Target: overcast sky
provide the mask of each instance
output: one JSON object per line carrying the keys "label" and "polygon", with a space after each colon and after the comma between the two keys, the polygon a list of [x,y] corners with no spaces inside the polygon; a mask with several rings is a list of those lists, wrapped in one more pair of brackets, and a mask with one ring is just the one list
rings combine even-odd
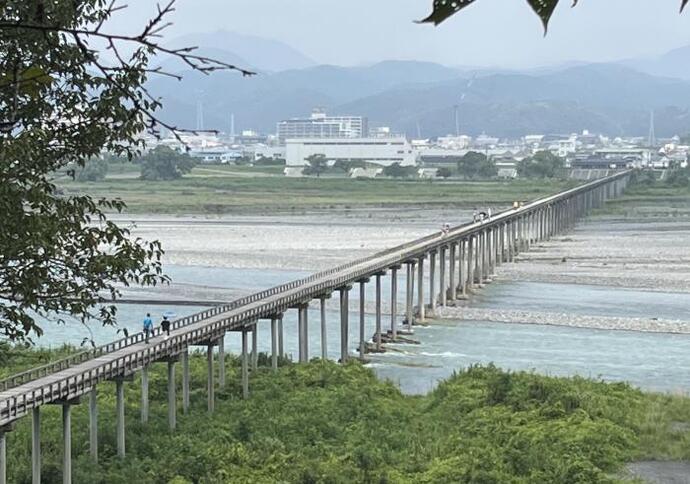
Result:
{"label": "overcast sky", "polygon": [[[430,12],[432,0],[177,0],[177,13],[171,17],[175,24],[166,34],[171,38],[182,34],[223,29],[284,41],[320,63],[350,65],[374,62],[387,59],[409,59],[431,61],[453,66],[531,67],[570,61],[604,61],[658,54],[690,43],[690,7],[684,15],[678,15],[680,0],[580,0],[579,5],[570,9],[571,0],[562,0],[551,22],[548,36],[544,37],[540,22],[524,0],[478,0],[454,18],[437,27],[414,24],[413,20],[422,18]],[[129,28],[153,13],[152,0],[133,0],[127,12],[119,13],[113,24],[114,28]]]}

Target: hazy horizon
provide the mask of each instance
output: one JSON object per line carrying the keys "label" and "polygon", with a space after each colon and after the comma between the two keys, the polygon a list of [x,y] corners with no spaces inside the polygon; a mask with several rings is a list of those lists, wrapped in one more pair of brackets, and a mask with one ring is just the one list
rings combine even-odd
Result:
{"label": "hazy horizon", "polygon": [[[169,18],[175,24],[166,31],[165,40],[193,33],[224,30],[277,40],[292,46],[319,64],[350,65],[370,64],[385,60],[413,60],[434,62],[450,66],[529,68],[572,62],[606,62],[659,54],[690,43],[690,13],[678,14],[679,1],[652,2],[648,0],[608,0],[604,2],[581,2],[576,8],[570,8],[570,1],[563,0],[553,16],[548,35],[544,37],[540,21],[523,0],[481,0],[438,27],[413,23],[430,12],[432,0],[351,0],[346,3],[323,0],[232,0],[177,0],[177,11]],[[110,23],[110,29],[129,30],[140,27],[144,20],[155,13],[155,1],[141,0],[124,11],[118,12]]]}

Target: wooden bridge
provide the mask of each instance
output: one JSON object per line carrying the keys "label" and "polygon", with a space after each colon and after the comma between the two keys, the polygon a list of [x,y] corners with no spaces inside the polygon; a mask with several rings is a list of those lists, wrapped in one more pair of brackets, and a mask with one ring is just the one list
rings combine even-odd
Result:
{"label": "wooden bridge", "polygon": [[[183,412],[189,410],[189,346],[205,346],[208,358],[208,411],[213,412],[215,387],[225,385],[224,336],[229,331],[241,332],[242,339],[242,385],[244,398],[249,398],[249,365],[256,365],[256,328],[260,321],[270,321],[272,368],[277,369],[279,357],[283,356],[282,314],[291,309],[298,310],[298,353],[300,362],[309,361],[307,305],[314,300],[320,300],[321,358],[327,358],[325,301],[337,292],[340,300],[340,362],[350,358],[349,325],[349,294],[354,285],[359,285],[360,304],[358,349],[360,356],[365,353],[367,342],[364,325],[365,285],[375,279],[376,330],[373,343],[380,349],[383,334],[394,341],[398,336],[397,273],[404,267],[407,273],[404,321],[410,326],[414,320],[421,321],[439,305],[444,305],[466,295],[488,279],[497,265],[511,261],[519,252],[529,250],[530,245],[567,230],[594,208],[621,194],[628,183],[630,172],[625,171],[494,215],[491,219],[458,226],[349,263],[171,322],[171,337],[164,339],[157,328],[148,345],[140,333],[0,381],[0,484],[6,484],[6,434],[12,430],[15,421],[31,413],[32,421],[32,474],[34,483],[41,483],[40,410],[43,405],[57,404],[62,406],[64,446],[63,459],[63,482],[71,484],[71,406],[88,394],[90,414],[90,446],[92,458],[98,460],[97,410],[97,386],[104,381],[116,381],[117,451],[122,458],[126,455],[124,401],[125,382],[133,381],[133,375],[140,371],[142,389],[141,416],[144,423],[148,418],[148,369],[152,363],[164,361],[168,366],[168,418],[171,429],[175,429],[177,401],[175,379],[176,363],[181,362]],[[383,277],[391,277],[390,316],[384,329],[381,282]],[[214,349],[218,346],[218,382],[214,381]],[[251,332],[253,349],[250,362],[249,337]]]}

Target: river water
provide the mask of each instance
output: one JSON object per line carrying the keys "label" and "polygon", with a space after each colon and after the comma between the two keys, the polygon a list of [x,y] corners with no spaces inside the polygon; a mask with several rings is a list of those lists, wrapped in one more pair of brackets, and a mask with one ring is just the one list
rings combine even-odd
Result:
{"label": "river water", "polygon": [[[472,321],[430,320],[428,326],[415,327],[413,338],[421,343],[390,345],[391,351],[381,355],[370,355],[370,366],[383,378],[390,379],[408,393],[426,393],[455,370],[479,363],[493,363],[505,369],[530,370],[549,375],[578,375],[614,381],[627,381],[642,388],[657,391],[690,392],[690,335],[656,334]],[[478,308],[534,310],[600,316],[687,319],[690,312],[690,296],[683,294],[632,290],[584,285],[505,281],[489,284],[466,304]],[[306,271],[168,265],[166,271],[173,278],[176,297],[183,297],[186,293],[197,294],[210,286],[216,296],[227,294],[229,299],[305,276]],[[76,322],[68,322],[64,327],[45,323],[46,334],[36,342],[43,346],[54,346],[65,343],[79,345],[88,337],[101,344],[122,336],[116,329],[93,326],[88,328]],[[156,320],[166,311],[173,311],[180,317],[202,310],[203,306],[154,306],[123,304],[118,307],[120,330],[138,331],[144,314],[150,312]],[[331,359],[339,356],[340,340],[339,315],[336,304],[328,307],[328,352]],[[351,291],[350,334],[350,352],[354,355],[359,337],[358,287]],[[285,352],[297,355],[296,311],[292,310],[285,315]],[[321,355],[318,306],[309,311],[310,356]],[[270,351],[269,325],[264,322],[259,329],[259,350]],[[226,345],[229,351],[238,352],[240,342],[238,334],[228,334]],[[375,325],[373,313],[365,317],[367,339],[373,334]],[[404,273],[399,280],[399,301],[404,301]],[[383,278],[384,301],[390,293],[388,278]],[[373,301],[373,284],[368,284],[366,300]],[[383,316],[384,329],[390,327],[390,315]]]}

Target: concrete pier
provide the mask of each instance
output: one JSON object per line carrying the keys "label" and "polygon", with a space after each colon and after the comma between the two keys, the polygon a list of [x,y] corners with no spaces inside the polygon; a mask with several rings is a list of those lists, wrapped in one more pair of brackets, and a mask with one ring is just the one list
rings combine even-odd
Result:
{"label": "concrete pier", "polygon": [[375,343],[377,351],[381,351],[381,347],[382,341],[381,342],[382,322],[382,305],[381,278],[384,274],[379,272],[376,276],[376,293],[375,297],[376,315]]}
{"label": "concrete pier", "polygon": [[365,310],[365,290],[366,280],[360,280],[359,283],[359,353],[360,359],[363,359],[366,352],[365,318],[366,317]]}
{"label": "concrete pier", "polygon": [[141,423],[147,423],[149,418],[149,366],[144,366],[141,371]]}
{"label": "concrete pier", "polygon": [[175,370],[175,359],[170,359],[167,363],[167,372],[168,380],[167,384],[168,396],[168,419],[169,429],[173,432],[176,428],[176,393]]}
{"label": "concrete pier", "polygon": [[[277,325],[277,318],[273,317],[271,320],[271,365],[274,372],[278,370],[278,348]],[[323,299],[322,301],[322,313],[323,311]],[[323,328],[323,322],[322,325]]]}
{"label": "concrete pier", "polygon": [[[301,304],[298,308],[298,361],[301,363],[305,363],[309,360],[308,353],[308,331],[307,327],[308,323],[308,304]],[[252,349],[252,356],[255,350]],[[252,348],[254,345],[253,340],[252,342]]]}
{"label": "concrete pier", "polygon": [[391,269],[391,333],[393,340],[397,339],[397,272],[400,266],[393,266]]}
{"label": "concrete pier", "polygon": [[447,290],[448,295],[447,300],[453,303],[456,299],[456,293],[455,289],[456,285],[456,244],[451,242],[449,249],[449,286]]}
{"label": "concrete pier", "polygon": [[72,460],[71,427],[71,404],[66,402],[62,406],[63,443],[63,460],[62,464],[63,484],[72,484]]}
{"label": "concrete pier", "polygon": [[425,307],[424,284],[424,257],[419,258],[417,266],[418,272],[417,276],[418,278],[418,286],[417,288],[418,292],[417,297],[418,301],[418,305],[419,323],[424,323],[425,319]]}
{"label": "concrete pier", "polygon": [[98,461],[98,417],[97,394],[97,387],[93,386],[91,389],[89,395],[89,443],[91,460],[96,464]]}
{"label": "concrete pier", "polygon": [[124,384],[124,380],[120,378],[116,380],[116,426],[117,454],[119,458],[124,458],[126,453],[125,432],[125,407]]}
{"label": "concrete pier", "polygon": [[241,363],[242,387],[243,396],[244,400],[249,398],[249,371],[248,338],[248,330],[246,327],[241,330],[241,344],[242,348]]}
{"label": "concrete pier", "polygon": [[447,249],[446,246],[442,246],[440,249],[439,286],[440,288],[441,306],[446,307],[447,305],[447,300],[446,277],[446,253]]}
{"label": "concrete pier", "polygon": [[183,413],[186,414],[189,412],[190,402],[190,381],[189,358],[189,353],[187,348],[180,355],[181,359],[182,369],[182,403]]}
{"label": "concrete pier", "polygon": [[213,355],[213,350],[214,346],[212,342],[207,345],[207,408],[209,413],[213,413],[215,408],[215,391]]}
{"label": "concrete pier", "polygon": [[326,310],[326,297],[320,297],[320,320],[321,352],[321,357],[324,361],[328,359],[327,327]]}
{"label": "concrete pier", "polygon": [[349,292],[352,287],[345,287],[340,289],[339,288],[340,296],[340,304],[341,326],[341,362],[343,363],[347,362],[349,355],[348,343],[349,335]]}
{"label": "concrete pier", "polygon": [[432,251],[429,255],[429,306],[431,313],[432,317],[435,316],[436,306],[437,306],[436,283],[436,267],[437,263],[436,258],[436,252]]}

